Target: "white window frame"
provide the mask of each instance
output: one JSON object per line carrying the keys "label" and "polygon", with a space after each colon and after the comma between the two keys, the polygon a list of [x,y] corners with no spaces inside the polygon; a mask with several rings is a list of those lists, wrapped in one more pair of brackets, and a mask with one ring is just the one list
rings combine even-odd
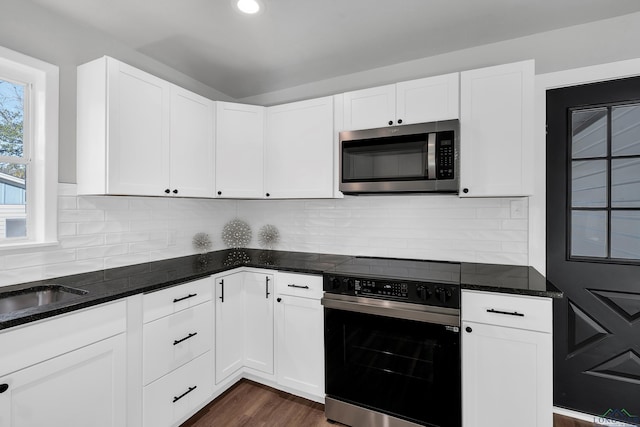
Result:
{"label": "white window frame", "polygon": [[59,70],[56,66],[0,46],[0,79],[26,84],[25,97],[24,129],[25,137],[24,157],[28,159],[26,197],[27,202],[26,213],[27,237],[20,239],[0,239],[0,250],[34,246],[43,246],[57,244],[57,208],[58,162],[59,76]]}

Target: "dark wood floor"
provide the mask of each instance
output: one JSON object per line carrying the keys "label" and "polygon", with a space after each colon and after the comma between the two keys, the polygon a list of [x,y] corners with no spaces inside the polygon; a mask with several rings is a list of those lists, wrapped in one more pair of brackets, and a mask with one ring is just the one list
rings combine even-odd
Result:
{"label": "dark wood floor", "polygon": [[286,426],[295,427],[340,426],[340,424],[330,424],[324,416],[324,405],[294,396],[248,380],[241,380],[181,426],[182,427],[209,427],[236,426],[255,427]]}
{"label": "dark wood floor", "polygon": [[[297,397],[248,380],[242,380],[235,385],[187,421],[181,427],[234,427],[238,426],[253,427],[269,427],[273,426],[284,427],[306,427],[329,426],[337,427],[341,424],[331,424],[324,418],[324,408],[321,404]],[[582,421],[554,414],[554,427],[595,427],[595,424]]]}

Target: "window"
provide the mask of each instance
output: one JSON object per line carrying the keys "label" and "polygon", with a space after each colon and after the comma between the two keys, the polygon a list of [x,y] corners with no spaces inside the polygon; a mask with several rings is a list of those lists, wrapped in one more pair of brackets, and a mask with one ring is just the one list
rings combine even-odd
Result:
{"label": "window", "polygon": [[0,248],[37,243],[50,243],[56,241],[57,215],[57,144],[58,122],[58,71],[57,67],[4,48],[0,48]]}
{"label": "window", "polygon": [[612,260],[640,261],[640,103],[631,103],[591,107],[571,110],[571,177],[570,258],[596,258]]}

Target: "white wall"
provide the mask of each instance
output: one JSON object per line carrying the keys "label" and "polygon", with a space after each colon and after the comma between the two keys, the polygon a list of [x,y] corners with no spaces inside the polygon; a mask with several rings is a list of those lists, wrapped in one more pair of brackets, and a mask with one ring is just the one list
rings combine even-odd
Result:
{"label": "white wall", "polygon": [[59,246],[0,253],[0,286],[50,278],[193,254],[192,237],[197,232],[209,233],[213,241],[213,250],[225,248],[220,236],[224,224],[238,216],[252,226],[253,238],[249,247],[259,248],[257,234],[262,225],[273,224],[280,230],[280,242],[275,249],[296,251],[409,258],[516,264],[527,265],[527,199],[461,199],[455,196],[434,195],[350,197],[332,200],[214,200],[129,197],[77,197],[75,184],[59,184]]}

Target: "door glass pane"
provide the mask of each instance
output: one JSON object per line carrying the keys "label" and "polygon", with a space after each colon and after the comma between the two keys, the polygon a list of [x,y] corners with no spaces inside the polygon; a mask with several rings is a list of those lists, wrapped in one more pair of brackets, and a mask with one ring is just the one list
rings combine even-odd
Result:
{"label": "door glass pane", "polygon": [[26,191],[25,187],[26,175],[26,166],[21,164],[5,163],[0,163],[0,238],[26,237]]}
{"label": "door glass pane", "polygon": [[611,221],[611,255],[613,258],[636,259],[640,259],[640,211],[613,211]]}
{"label": "door glass pane", "polygon": [[571,256],[603,257],[607,257],[607,215],[605,211],[572,211],[571,232]]}
{"label": "door glass pane", "polygon": [[1,80],[0,81],[0,156],[19,157],[23,157],[23,144],[24,136],[23,132],[24,124],[24,86]]}
{"label": "door glass pane", "polygon": [[612,108],[612,155],[616,156],[625,155],[640,155],[640,104],[636,104],[628,106]]}
{"label": "door glass pane", "polygon": [[597,109],[572,111],[572,157],[575,159],[606,156],[607,152],[607,108],[599,108]]}
{"label": "door glass pane", "polygon": [[605,207],[607,204],[607,162],[604,160],[590,160],[586,161],[572,161],[572,186],[571,191],[572,203],[572,207]]}
{"label": "door glass pane", "polygon": [[612,160],[612,207],[640,207],[640,158],[635,158],[631,159],[616,159]]}

